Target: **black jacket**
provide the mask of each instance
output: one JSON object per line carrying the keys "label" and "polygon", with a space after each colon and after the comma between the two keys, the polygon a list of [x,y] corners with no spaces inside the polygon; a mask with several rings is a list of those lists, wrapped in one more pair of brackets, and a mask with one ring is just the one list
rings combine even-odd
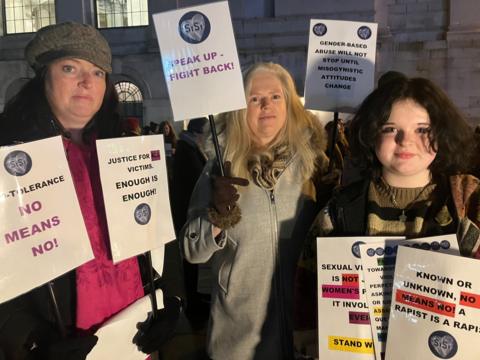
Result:
{"label": "black jacket", "polygon": [[178,233],[186,222],[187,218],[188,205],[196,183],[201,174],[206,162],[206,156],[201,152],[192,135],[186,131],[181,133],[176,149],[173,165],[172,210],[175,228]]}

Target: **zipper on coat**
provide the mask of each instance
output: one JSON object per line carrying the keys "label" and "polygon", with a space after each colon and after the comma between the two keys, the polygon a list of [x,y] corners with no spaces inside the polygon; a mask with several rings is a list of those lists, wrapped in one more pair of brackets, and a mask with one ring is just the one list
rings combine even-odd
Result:
{"label": "zipper on coat", "polygon": [[270,200],[272,205],[276,204],[275,203],[275,196],[273,190],[270,190]]}
{"label": "zipper on coat", "polygon": [[281,340],[281,355],[283,359],[288,352],[285,348],[285,341],[288,337],[285,326],[286,322],[285,317],[285,311],[283,301],[284,289],[282,285],[282,278],[283,280],[280,258],[280,247],[280,243],[277,219],[275,197],[274,191],[273,189],[269,191],[269,195],[274,215],[275,232],[274,241],[277,248],[275,251],[275,263],[274,278],[273,280],[276,298],[279,299],[277,305],[280,313],[279,320],[279,324]]}

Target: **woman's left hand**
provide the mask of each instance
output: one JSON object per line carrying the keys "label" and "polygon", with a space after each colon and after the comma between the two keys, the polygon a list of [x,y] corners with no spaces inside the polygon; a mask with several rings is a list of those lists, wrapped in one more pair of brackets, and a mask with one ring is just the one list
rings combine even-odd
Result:
{"label": "woman's left hand", "polygon": [[147,354],[150,354],[160,349],[164,343],[172,337],[177,324],[181,309],[181,300],[176,297],[166,297],[164,300],[164,308],[158,311],[156,318],[154,320],[151,311],[149,313],[146,321],[137,324],[137,328],[138,330],[132,341],[137,346],[139,350]]}

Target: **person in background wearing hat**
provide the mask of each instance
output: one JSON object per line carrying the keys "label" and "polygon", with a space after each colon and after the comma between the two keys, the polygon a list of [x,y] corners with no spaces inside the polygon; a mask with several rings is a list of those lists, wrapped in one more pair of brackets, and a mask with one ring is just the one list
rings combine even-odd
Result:
{"label": "person in background wearing hat", "polygon": [[[117,110],[118,102],[114,88],[109,79],[111,71],[111,51],[107,42],[99,32],[91,26],[69,22],[41,28],[25,48],[26,59],[35,71],[35,75],[6,106],[0,117],[0,145],[7,145],[61,135],[82,213],[95,258],[55,280],[56,295],[61,316],[68,330],[68,338],[62,338],[57,330],[50,300],[45,286],[33,290],[28,293],[0,305],[0,352],[8,359],[85,359],[98,340],[93,333],[108,319],[144,295],[139,259],[132,258],[113,265],[109,251],[109,242],[103,198],[101,190],[95,139],[117,137],[122,131]],[[173,329],[180,310],[180,299],[165,297],[165,306],[155,322],[144,323],[135,337],[135,342],[141,351],[148,353],[158,350],[164,340]]]}
{"label": "person in background wearing hat", "polygon": [[[206,162],[207,158],[202,149],[202,145],[204,137],[203,132],[208,119],[204,117],[190,120],[187,126],[187,130],[180,133],[173,164],[172,199],[172,210],[175,228],[177,235],[187,220],[187,214],[190,198],[196,183],[201,174]],[[197,290],[198,278],[198,265],[190,263],[184,260],[183,265],[187,304],[186,311],[186,315],[193,325],[200,325],[208,319],[208,303]]]}

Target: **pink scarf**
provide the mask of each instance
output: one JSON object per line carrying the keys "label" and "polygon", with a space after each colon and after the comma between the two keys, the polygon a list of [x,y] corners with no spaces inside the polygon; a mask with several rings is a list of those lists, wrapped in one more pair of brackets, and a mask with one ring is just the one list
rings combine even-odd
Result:
{"label": "pink scarf", "polygon": [[93,142],[88,146],[75,144],[64,138],[64,146],[84,221],[88,234],[95,258],[76,269],[76,287],[77,293],[76,316],[76,327],[82,329],[89,329],[100,325],[111,316],[123,309],[144,295],[138,262],[136,258],[128,259],[114,265],[111,259],[108,231],[99,175],[98,163],[95,143]]}

